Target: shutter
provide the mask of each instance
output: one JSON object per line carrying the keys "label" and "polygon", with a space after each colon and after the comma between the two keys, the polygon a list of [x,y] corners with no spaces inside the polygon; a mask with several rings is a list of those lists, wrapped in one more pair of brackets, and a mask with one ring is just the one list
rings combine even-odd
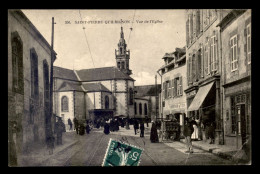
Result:
{"label": "shutter", "polygon": [[183,91],[182,80],[182,76],[180,76],[179,78],[180,82],[179,80],[180,84],[180,95],[183,95]]}
{"label": "shutter", "polygon": [[174,83],[174,79],[170,80],[172,81],[172,97],[175,97],[175,93],[174,92],[175,88]]}
{"label": "shutter", "polygon": [[220,61],[219,56],[220,58],[219,54],[219,50],[218,47],[219,49],[219,44],[218,39],[219,41],[218,36],[219,36],[218,31],[215,32],[216,38],[215,37],[216,41],[215,39],[216,45],[216,47],[215,52],[216,50],[215,57],[216,55],[214,65],[215,68],[213,69],[217,69],[216,70],[219,71],[218,69],[219,69],[218,65]]}
{"label": "shutter", "polygon": [[195,54],[195,70],[196,68],[195,73],[195,80],[196,82],[199,78],[199,64],[198,53],[199,53],[198,50]]}
{"label": "shutter", "polygon": [[208,50],[208,72],[211,72],[211,38],[209,39]]}
{"label": "shutter", "polygon": [[204,52],[203,45],[202,45],[200,50],[201,50],[200,54],[201,58],[201,72],[200,73],[202,74],[200,74],[203,79],[204,69]]}
{"label": "shutter", "polygon": [[190,41],[193,42],[193,14],[191,14],[190,17],[190,37],[191,35]]}
{"label": "shutter", "polygon": [[175,77],[174,82],[174,96],[177,96],[177,81]]}
{"label": "shutter", "polygon": [[189,16],[188,19],[186,22],[186,44],[188,47],[189,43]]}

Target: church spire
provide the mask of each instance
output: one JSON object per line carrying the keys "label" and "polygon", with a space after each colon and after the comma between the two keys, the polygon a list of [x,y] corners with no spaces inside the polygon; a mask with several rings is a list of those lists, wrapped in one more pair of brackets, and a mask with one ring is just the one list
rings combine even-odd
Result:
{"label": "church spire", "polygon": [[133,74],[132,73],[130,69],[129,68],[130,51],[128,50],[127,49],[127,44],[125,42],[123,28],[121,25],[120,39],[118,45],[118,50],[115,50],[116,62],[118,68],[125,73],[129,75]]}
{"label": "church spire", "polygon": [[119,38],[124,39],[123,27],[121,25],[121,31],[120,35],[121,37]]}

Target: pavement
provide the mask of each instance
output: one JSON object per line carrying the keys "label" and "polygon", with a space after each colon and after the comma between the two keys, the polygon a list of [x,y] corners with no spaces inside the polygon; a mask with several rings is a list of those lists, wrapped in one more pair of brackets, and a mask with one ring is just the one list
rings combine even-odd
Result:
{"label": "pavement", "polygon": [[46,145],[39,144],[35,144],[34,148],[28,154],[24,154],[19,161],[21,162],[18,162],[19,166],[40,166],[45,163],[49,160],[53,158],[55,156],[65,151],[75,145],[79,141],[78,136],[75,131],[70,131],[72,132],[67,132],[63,133],[62,141],[62,145],[56,145],[56,141],[55,144],[55,146],[53,152],[54,153],[50,155]]}
{"label": "pavement", "polygon": [[[251,164],[249,163],[244,151],[242,150],[237,150],[233,148],[235,147],[225,145],[213,144],[209,144],[210,141],[205,141],[202,140],[198,141],[192,141],[192,144],[193,146],[211,153],[223,158],[226,159],[236,162],[238,164]],[[180,139],[180,143],[181,142],[185,144],[185,139]]]}

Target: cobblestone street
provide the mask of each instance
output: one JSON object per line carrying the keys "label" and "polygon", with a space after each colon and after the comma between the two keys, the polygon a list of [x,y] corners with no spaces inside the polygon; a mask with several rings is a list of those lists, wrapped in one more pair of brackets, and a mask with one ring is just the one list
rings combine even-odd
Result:
{"label": "cobblestone street", "polygon": [[101,129],[94,129],[90,134],[86,134],[82,136],[77,135],[78,139],[78,143],[62,152],[54,156],[49,160],[48,160],[40,165],[45,166],[101,166],[103,161],[108,143],[110,138],[123,141],[130,144],[144,149],[141,159],[140,166],[152,166],[187,165],[229,165],[234,164],[232,161],[226,160],[219,157],[213,154],[200,149],[194,148],[194,153],[192,154],[185,153],[186,149],[185,144],[180,142],[156,143],[151,143],[149,138],[149,127],[145,132],[145,137],[140,139],[139,134],[135,135],[132,127],[129,131],[122,127],[118,132],[112,132],[108,135],[104,135],[102,127]]}

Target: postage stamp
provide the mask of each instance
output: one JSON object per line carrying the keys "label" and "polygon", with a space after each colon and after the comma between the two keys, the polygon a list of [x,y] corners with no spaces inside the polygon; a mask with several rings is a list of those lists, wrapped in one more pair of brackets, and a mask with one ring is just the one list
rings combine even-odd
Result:
{"label": "postage stamp", "polygon": [[105,156],[103,160],[102,166],[137,166],[139,165],[143,149],[129,144],[112,139],[110,139],[106,152]]}

